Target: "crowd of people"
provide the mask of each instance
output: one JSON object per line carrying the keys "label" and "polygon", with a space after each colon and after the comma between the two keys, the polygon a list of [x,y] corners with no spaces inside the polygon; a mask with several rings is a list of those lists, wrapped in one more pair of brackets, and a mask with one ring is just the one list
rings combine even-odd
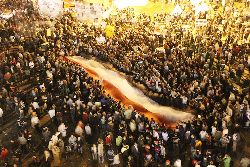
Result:
{"label": "crowd of people", "polygon": [[[244,74],[249,71],[249,31],[244,23],[247,22],[247,17],[243,15],[243,11],[238,11],[232,7],[226,12],[209,20],[208,26],[198,29],[196,33],[184,32],[182,26],[188,24],[192,29],[195,24],[194,12],[187,8],[181,16],[157,15],[151,17],[144,14],[136,16],[132,9],[120,10],[117,15],[105,20],[106,24],[115,27],[115,31],[112,37],[107,37],[103,28],[78,22],[69,12],[58,19],[42,18],[31,4],[26,2],[11,5],[20,7],[19,14],[8,20],[1,20],[0,25],[2,29],[1,40],[2,51],[0,77],[1,88],[0,113],[0,124],[5,125],[4,115],[14,110],[19,117],[19,132],[15,141],[20,149],[20,156],[16,155],[14,150],[2,144],[0,159],[3,166],[22,166],[22,155],[29,153],[31,143],[35,134],[41,137],[44,153],[42,157],[33,157],[29,166],[62,166],[62,160],[76,152],[83,156],[87,156],[82,152],[86,147],[94,162],[111,166],[173,166],[177,167],[186,166],[204,167],[223,166],[228,167],[233,166],[233,159],[239,150],[239,144],[241,140],[239,132],[243,127],[249,128],[250,121],[249,76]],[[73,55],[83,56],[90,55],[108,63],[112,64],[115,69],[126,74],[132,82],[144,85],[144,91],[151,95],[161,104],[183,109],[190,108],[194,109],[194,119],[187,122],[179,122],[174,129],[167,128],[160,122],[155,121],[134,110],[132,106],[128,106],[112,98],[103,88],[100,81],[94,79],[80,66],[67,60],[67,56]],[[16,89],[16,83],[22,84],[23,80],[30,80],[33,89],[29,92]],[[45,114],[50,116],[49,126],[44,127],[41,121]],[[167,34],[154,34],[159,31],[160,23],[165,22],[169,23],[161,29]],[[249,159],[244,156],[241,162],[243,167],[250,164]],[[98,37],[106,37],[106,42],[98,42]],[[224,22],[222,32],[218,27]],[[29,118],[29,123],[20,123]]]}

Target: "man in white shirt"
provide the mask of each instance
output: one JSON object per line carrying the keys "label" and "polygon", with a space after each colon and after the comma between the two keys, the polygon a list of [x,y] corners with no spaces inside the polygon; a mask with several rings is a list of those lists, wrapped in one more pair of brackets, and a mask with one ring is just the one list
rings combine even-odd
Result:
{"label": "man in white shirt", "polygon": [[97,160],[98,155],[97,154],[97,148],[96,144],[92,144],[94,145],[91,147],[92,156],[93,160]]}
{"label": "man in white shirt", "polygon": [[98,156],[98,160],[100,163],[104,163],[104,147],[102,142],[99,142],[97,148]]}
{"label": "man in white shirt", "polygon": [[32,105],[35,110],[40,108],[38,102],[36,102],[36,101],[32,103]]}
{"label": "man in white shirt", "polygon": [[77,142],[76,144],[77,138],[73,135],[71,135],[68,141],[70,145],[71,146],[72,146],[75,151],[77,147]]}
{"label": "man in white shirt", "polygon": [[38,119],[37,115],[33,115],[31,118],[31,125],[34,129],[35,127],[35,126],[39,124],[39,117]]}
{"label": "man in white shirt", "polygon": [[55,109],[53,108],[48,111],[48,112],[51,119],[55,116]]}
{"label": "man in white shirt", "polygon": [[90,136],[91,136],[92,132],[91,131],[91,127],[87,124],[85,127],[85,133]]}
{"label": "man in white shirt", "polygon": [[191,133],[188,129],[185,134],[186,141],[187,140],[189,140],[191,136]]}
{"label": "man in white shirt", "polygon": [[120,154],[116,154],[114,157],[114,159],[112,165],[115,165],[113,166],[118,165],[120,164],[119,155]]}
{"label": "man in white shirt", "polygon": [[88,123],[85,127],[86,139],[87,143],[90,143],[92,134],[91,128]]}
{"label": "man in white shirt", "polygon": [[203,130],[200,132],[200,137],[202,141],[205,141],[206,140],[207,132]]}
{"label": "man in white shirt", "polygon": [[181,161],[182,160],[178,159],[174,162],[174,166],[177,167],[181,167]]}
{"label": "man in white shirt", "polygon": [[211,161],[207,167],[215,167],[217,166],[213,165],[213,161]]}
{"label": "man in white shirt", "polygon": [[44,83],[40,85],[39,86],[40,90],[45,92],[45,87]]}
{"label": "man in white shirt", "polygon": [[246,116],[247,120],[245,124],[247,128],[248,127],[250,126],[250,111],[249,109],[246,113]]}
{"label": "man in white shirt", "polygon": [[182,102],[183,107],[186,108],[188,99],[186,96],[181,96]]}
{"label": "man in white shirt", "polygon": [[80,108],[83,104],[80,98],[78,98],[75,103],[78,110],[79,108],[80,110]]}
{"label": "man in white shirt", "polygon": [[169,137],[168,138],[168,133],[166,132],[162,132],[162,137],[165,142],[167,142],[167,141]]}
{"label": "man in white shirt", "polygon": [[62,137],[66,137],[66,130],[67,128],[64,123],[61,123],[58,128],[58,132],[60,132],[62,136]]}
{"label": "man in white shirt", "polygon": [[18,140],[19,144],[23,145],[27,144],[27,139],[23,136],[25,135],[22,135],[18,137]]}
{"label": "man in white shirt", "polygon": [[153,130],[153,137],[157,139],[158,140],[159,139],[159,135],[157,131],[155,130]]}
{"label": "man in white shirt", "polygon": [[131,119],[132,111],[133,113],[133,108],[134,107],[130,106],[128,108],[124,113],[125,118],[126,120],[130,120]]}
{"label": "man in white shirt", "polygon": [[29,64],[30,69],[33,69],[34,67],[34,62],[32,61],[30,61]]}
{"label": "man in white shirt", "polygon": [[45,61],[45,60],[44,56],[40,56],[39,58],[39,62],[42,63],[46,62]]}
{"label": "man in white shirt", "polygon": [[70,97],[67,102],[67,104],[70,108],[73,104],[73,101]]}
{"label": "man in white shirt", "polygon": [[1,107],[0,109],[0,125],[4,124],[3,123],[3,111]]}
{"label": "man in white shirt", "polygon": [[52,81],[53,78],[53,75],[51,71],[49,70],[47,70],[46,72],[48,79],[49,77]]}
{"label": "man in white shirt", "polygon": [[131,132],[134,132],[136,129],[136,124],[134,120],[132,120],[129,125]]}
{"label": "man in white shirt", "polygon": [[212,126],[212,133],[211,131],[212,136],[214,136],[216,132],[217,131],[215,126]]}

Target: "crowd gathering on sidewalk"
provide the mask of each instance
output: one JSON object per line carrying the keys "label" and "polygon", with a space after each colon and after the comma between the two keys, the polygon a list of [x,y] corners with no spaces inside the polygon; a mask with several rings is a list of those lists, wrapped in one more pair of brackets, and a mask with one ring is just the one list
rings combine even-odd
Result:
{"label": "crowd gathering on sidewalk", "polygon": [[[71,153],[76,152],[85,157],[84,147],[87,147],[93,161],[111,166],[136,166],[140,167],[173,166],[177,167],[186,166],[218,167],[223,166],[228,167],[233,166],[233,157],[237,157],[239,152],[241,139],[239,133],[242,128],[250,128],[250,108],[249,73],[250,65],[249,30],[245,23],[249,21],[249,16],[245,16],[241,10],[231,7],[224,13],[210,19],[207,26],[197,31],[195,35],[191,32],[184,32],[182,26],[188,24],[194,26],[194,13],[189,9],[183,15],[174,17],[170,20],[168,15],[155,15],[151,17],[144,14],[136,16],[132,9],[125,9],[105,20],[105,24],[115,26],[115,31],[111,38],[106,37],[106,43],[98,42],[97,38],[106,36],[102,27],[90,26],[78,21],[69,13],[65,13],[60,19],[42,18],[32,6],[30,1],[11,2],[4,7],[13,6],[20,7],[18,13],[8,20],[0,20],[1,35],[1,51],[0,82],[1,86],[0,101],[0,123],[2,127],[6,123],[4,117],[7,112],[14,111],[18,114],[19,121],[29,119],[29,123],[21,125],[15,141],[23,154],[28,153],[30,148],[29,144],[34,132],[43,139],[44,158],[33,157],[30,167],[47,166],[62,166],[62,159],[66,159]],[[181,109],[191,108],[195,111],[193,120],[177,123],[174,129],[165,127],[163,123],[155,121],[134,110],[132,106],[128,106],[112,98],[104,89],[100,81],[92,78],[81,66],[69,61],[67,57],[73,55],[82,56],[91,55],[105,62],[112,64],[115,69],[131,77],[131,81],[144,85],[145,91],[154,95],[159,103]],[[23,159],[10,157],[15,152],[3,144],[0,156],[1,166],[21,166]],[[15,83],[30,79],[33,89],[29,92],[24,92],[15,88]],[[50,124],[56,131],[41,125],[40,119],[48,114],[50,118]],[[164,35],[155,33],[158,29],[157,24],[167,20],[167,25],[160,30],[168,33]],[[250,159],[242,155],[241,166],[246,167],[250,165]],[[218,29],[219,25],[223,25],[223,30]],[[47,33],[48,27],[53,32]],[[15,49],[10,52],[10,47]]]}

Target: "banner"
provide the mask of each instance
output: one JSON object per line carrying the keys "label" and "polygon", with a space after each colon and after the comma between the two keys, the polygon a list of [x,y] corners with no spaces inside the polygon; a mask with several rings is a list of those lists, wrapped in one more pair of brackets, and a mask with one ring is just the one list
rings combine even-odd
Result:
{"label": "banner", "polygon": [[197,19],[195,23],[195,25],[199,27],[199,26],[203,26],[207,25],[207,19]]}

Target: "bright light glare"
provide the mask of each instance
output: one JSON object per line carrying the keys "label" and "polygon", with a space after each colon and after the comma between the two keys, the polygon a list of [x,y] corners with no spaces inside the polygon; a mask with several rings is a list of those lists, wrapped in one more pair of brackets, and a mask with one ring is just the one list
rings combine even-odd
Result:
{"label": "bright light glare", "polygon": [[180,15],[182,12],[183,11],[179,5],[177,4],[174,9],[172,13],[175,15]]}
{"label": "bright light glare", "polygon": [[196,6],[203,1],[201,0],[192,0],[190,1],[192,5]]}
{"label": "bright light glare", "polygon": [[119,9],[123,9],[127,7],[136,6],[145,6],[148,2],[148,0],[115,0],[114,2],[115,6]]}
{"label": "bright light glare", "polygon": [[112,9],[110,9],[104,12],[103,13],[103,17],[104,19],[108,18],[110,14],[112,11]]}
{"label": "bright light glare", "polygon": [[38,0],[39,13],[44,16],[52,17],[56,17],[60,16],[63,12],[63,0]]}
{"label": "bright light glare", "polygon": [[209,10],[209,6],[205,3],[202,3],[202,4],[195,7],[195,13],[197,14],[201,12],[205,12]]}

